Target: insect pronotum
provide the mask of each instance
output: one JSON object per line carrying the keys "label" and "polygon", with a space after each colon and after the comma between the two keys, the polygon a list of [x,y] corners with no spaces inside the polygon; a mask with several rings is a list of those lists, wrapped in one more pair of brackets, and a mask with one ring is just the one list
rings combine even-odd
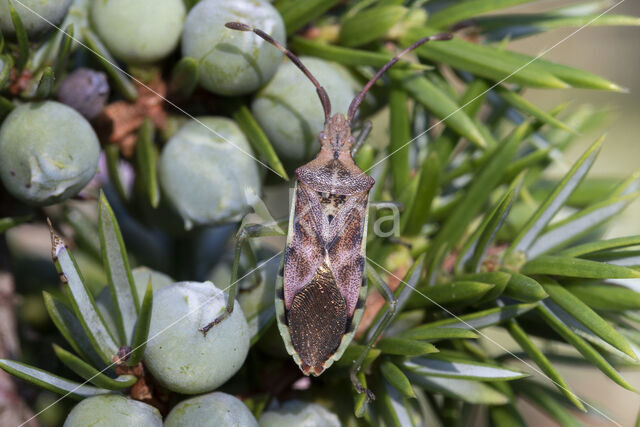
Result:
{"label": "insect pronotum", "polygon": [[[346,115],[340,114],[331,115],[331,104],[326,91],[295,55],[263,31],[238,22],[228,22],[225,27],[235,30],[253,32],[282,51],[309,79],[315,86],[325,113],[324,130],[318,135],[322,147],[314,160],[296,169],[296,180],[288,224],[288,235],[282,265],[277,279],[275,304],[277,323],[287,349],[304,374],[318,376],[341,356],[353,338],[363,312],[367,288],[365,269],[365,251],[369,192],[375,180],[364,173],[354,162],[350,151],[355,141],[351,133],[351,124],[362,100],[373,84],[402,56],[430,40],[449,40],[450,34],[439,34],[418,40],[384,65],[353,99]],[[231,287],[226,312],[201,330],[205,332],[226,317],[232,311],[236,290]],[[254,227],[251,231],[239,230],[239,240],[270,234]],[[236,246],[232,283],[236,276],[242,241]],[[359,393],[364,391],[352,370],[352,379]]]}

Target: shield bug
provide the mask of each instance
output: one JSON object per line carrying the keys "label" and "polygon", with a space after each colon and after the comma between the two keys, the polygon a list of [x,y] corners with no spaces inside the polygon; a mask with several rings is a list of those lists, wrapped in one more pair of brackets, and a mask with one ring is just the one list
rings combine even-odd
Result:
{"label": "shield bug", "polygon": [[[351,127],[356,113],[367,92],[382,75],[405,54],[430,40],[449,40],[450,34],[439,34],[418,40],[384,65],[353,99],[346,114],[332,114],[330,101],[324,88],[295,55],[263,31],[241,23],[229,22],[226,27],[235,30],[253,32],[282,51],[309,79],[315,86],[325,113],[324,130],[318,135],[322,147],[314,160],[298,168],[288,223],[288,235],[282,263],[276,285],[275,309],[278,326],[287,350],[304,374],[318,376],[342,356],[353,337],[363,313],[367,287],[365,271],[365,248],[370,188],[374,185],[374,179],[364,173],[355,163],[352,157],[352,146],[360,146],[351,134]],[[239,231],[232,278],[232,284],[237,274],[237,266],[243,239],[274,234],[273,229],[254,226]],[[231,312],[236,291],[233,285],[229,292],[227,312],[202,329],[204,332],[221,321]],[[352,371],[352,379],[359,392],[365,391],[354,377],[364,357],[360,356]],[[391,300],[394,294],[387,289],[380,292]],[[382,330],[373,334],[368,350]],[[378,287],[386,285],[380,280],[372,280]],[[387,322],[380,322],[383,329]]]}

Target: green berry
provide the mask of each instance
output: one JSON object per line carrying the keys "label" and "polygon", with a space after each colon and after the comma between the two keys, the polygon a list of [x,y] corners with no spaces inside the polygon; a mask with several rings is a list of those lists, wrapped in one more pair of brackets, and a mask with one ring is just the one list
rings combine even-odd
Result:
{"label": "green berry", "polygon": [[263,85],[273,76],[281,62],[282,54],[279,50],[251,32],[242,32],[225,28],[225,23],[235,21],[260,28],[281,43],[285,44],[285,30],[283,21],[277,10],[268,2],[261,0],[202,0],[187,15],[182,43],[183,56],[195,58],[200,63],[200,84],[206,89],[214,93],[224,95],[237,95],[251,93]]}
{"label": "green berry", "polygon": [[238,220],[248,209],[246,190],[257,195],[260,191],[258,167],[246,138],[236,123],[229,119],[221,117],[202,117],[195,121],[190,121],[185,125],[169,140],[160,157],[159,164],[159,178],[163,193],[183,218],[186,229],[191,229],[194,225],[210,225]]}
{"label": "green berry", "polygon": [[[58,25],[66,15],[72,0],[21,0],[18,2],[14,0],[12,4],[14,8],[20,17],[27,33],[29,37],[34,38],[39,36],[44,33],[55,29],[51,24]],[[15,36],[15,29],[10,14],[9,5],[8,0],[0,1],[0,30],[4,35]],[[50,24],[46,21],[52,22]]]}
{"label": "green berry", "polygon": [[193,394],[207,392],[215,389],[231,378],[243,364],[249,349],[250,337],[247,323],[241,308],[237,302],[232,313],[220,323],[209,330],[206,335],[199,330],[224,313],[226,309],[226,295],[211,282],[180,282],[160,290],[154,294],[153,307],[149,335],[150,339],[145,350],[144,363],[157,381],[170,390],[186,394]]}
{"label": "green berry", "polygon": [[162,426],[162,419],[158,410],[148,404],[119,395],[102,395],[84,399],[73,408],[64,422],[64,427],[83,427],[87,426],[98,427],[109,427],[113,426],[124,427],[138,427],[143,426],[147,427]]}
{"label": "green berry", "polygon": [[[291,62],[286,62],[279,69],[271,81],[258,92],[252,104],[252,112],[273,144],[276,151],[282,158],[298,164],[309,159],[316,154],[320,147],[317,137],[324,125],[324,112],[314,86],[304,74]],[[316,58],[304,57],[300,59],[325,88],[331,101],[332,113],[346,113],[349,105],[355,94],[352,84],[335,64]]]}
{"label": "green berry", "polygon": [[266,411],[260,416],[259,423],[261,427],[297,426],[304,427],[337,427],[341,426],[339,418],[333,413],[318,404],[295,400],[283,403],[278,409]]}
{"label": "green berry", "polygon": [[117,58],[129,63],[147,63],[157,61],[164,58],[174,50],[178,43],[183,28],[186,10],[182,0],[101,0],[92,2],[91,9],[91,21],[96,31],[111,53]]}
{"label": "green berry", "polygon": [[184,400],[174,407],[165,420],[164,427],[199,426],[207,427],[226,426],[257,427],[258,425],[253,415],[242,401],[231,395],[220,392],[215,392]]}
{"label": "green berry", "polygon": [[56,203],[74,196],[90,181],[97,171],[100,147],[96,134],[86,119],[70,107],[54,101],[46,101],[38,103],[28,103],[15,108],[5,120],[0,129],[0,179],[8,191],[17,198],[30,205],[47,205]]}

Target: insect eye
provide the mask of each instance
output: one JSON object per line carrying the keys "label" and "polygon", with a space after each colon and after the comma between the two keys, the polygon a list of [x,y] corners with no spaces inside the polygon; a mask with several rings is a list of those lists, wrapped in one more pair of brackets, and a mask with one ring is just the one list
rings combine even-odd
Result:
{"label": "insect eye", "polygon": [[349,139],[349,143],[352,144],[356,141],[355,140],[353,136],[350,136]]}
{"label": "insect eye", "polygon": [[318,136],[318,138],[321,142],[322,141],[326,139],[326,134],[324,132],[320,132]]}

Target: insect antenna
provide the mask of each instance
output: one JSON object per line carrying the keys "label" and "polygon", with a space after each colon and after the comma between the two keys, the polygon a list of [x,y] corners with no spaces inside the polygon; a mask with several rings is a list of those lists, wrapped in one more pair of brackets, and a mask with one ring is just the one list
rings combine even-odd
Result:
{"label": "insect antenna", "polygon": [[390,60],[371,78],[363,88],[362,91],[355,96],[350,105],[348,111],[348,122],[352,122],[356,112],[364,97],[368,91],[379,78],[404,55],[410,52],[428,41],[442,41],[451,39],[453,35],[446,33],[443,33],[423,38],[415,42]]}
{"label": "insect antenna", "polygon": [[289,50],[278,42],[273,37],[261,30],[239,22],[229,22],[224,25],[230,29],[241,31],[248,31],[254,33],[279,49],[302,71],[315,86],[324,110],[325,118],[325,122],[328,122],[331,115],[331,106],[329,98],[325,90],[301,61]]}

